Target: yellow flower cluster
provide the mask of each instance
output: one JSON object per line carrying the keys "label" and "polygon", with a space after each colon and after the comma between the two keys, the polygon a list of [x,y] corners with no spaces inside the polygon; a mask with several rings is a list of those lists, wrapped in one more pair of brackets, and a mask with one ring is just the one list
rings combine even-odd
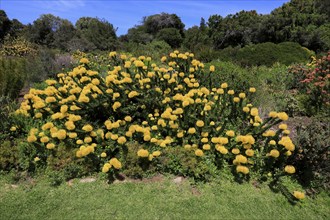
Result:
{"label": "yellow flower cluster", "polygon": [[[111,152],[122,152],[127,142],[137,141],[142,145],[136,154],[141,160],[150,161],[161,155],[161,150],[167,147],[183,147],[200,161],[215,153],[220,160],[230,161],[235,165],[237,173],[247,175],[255,165],[254,160],[270,160],[274,161],[289,156],[295,147],[288,135],[287,124],[280,124],[277,130],[273,130],[275,125],[289,119],[285,112],[270,112],[268,117],[263,117],[261,110],[249,103],[249,98],[257,91],[253,87],[246,91],[235,91],[226,83],[205,85],[205,73],[216,74],[216,70],[214,66],[204,69],[204,64],[196,59],[193,54],[175,51],[169,55],[161,58],[162,64],[158,66],[150,57],[141,56],[137,58],[126,54],[109,53],[107,65],[100,67],[85,57],[80,59],[80,64],[71,71],[58,74],[56,79],[46,80],[47,87],[43,90],[33,89],[25,96],[25,100],[17,112],[31,118],[40,123],[40,127],[31,129],[27,138],[28,143],[44,146],[49,152],[58,150],[56,146],[63,143],[70,148],[75,148],[76,157],[80,158],[95,155],[103,163],[102,172],[108,173],[112,167],[116,171],[122,167],[119,156]],[[292,173],[296,171],[286,167],[283,172]]]}

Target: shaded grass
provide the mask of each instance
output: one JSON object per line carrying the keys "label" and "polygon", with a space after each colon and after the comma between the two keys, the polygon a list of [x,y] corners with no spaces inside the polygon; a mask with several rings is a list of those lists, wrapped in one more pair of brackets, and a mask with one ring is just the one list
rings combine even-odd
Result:
{"label": "shaded grass", "polygon": [[330,200],[327,195],[321,194],[315,199],[308,198],[300,204],[293,206],[280,194],[273,193],[267,186],[263,186],[259,189],[247,183],[239,185],[226,180],[220,184],[210,183],[193,186],[187,181],[177,184],[168,179],[160,182],[138,183],[130,182],[110,185],[101,180],[90,183],[81,183],[76,180],[71,186],[63,184],[58,187],[52,187],[44,180],[36,180],[35,184],[22,183],[15,188],[1,179],[0,196],[0,219],[328,219],[330,215]]}

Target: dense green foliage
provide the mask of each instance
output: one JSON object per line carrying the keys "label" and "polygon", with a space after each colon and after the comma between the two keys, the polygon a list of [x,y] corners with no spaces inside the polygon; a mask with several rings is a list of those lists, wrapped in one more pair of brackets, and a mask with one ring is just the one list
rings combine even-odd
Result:
{"label": "dense green foliage", "polygon": [[[330,145],[329,147],[330,139],[330,135],[329,124],[330,122],[328,118],[324,118],[320,120],[313,119],[307,122],[305,121],[300,121],[297,125],[297,134],[296,143],[298,147],[298,151],[294,153],[292,160],[295,165],[299,170],[297,174],[300,181],[303,185],[308,187],[313,190],[318,191],[322,188],[328,190],[330,189],[330,172],[329,161]],[[304,120],[305,118],[301,119]]]}
{"label": "dense green foliage", "polygon": [[271,66],[275,63],[278,62],[282,64],[289,65],[293,63],[303,63],[309,60],[313,53],[306,48],[301,47],[299,44],[291,42],[287,42],[276,44],[268,42],[269,43],[262,43],[254,45],[247,46],[242,48],[236,47],[237,48],[227,47],[214,55],[221,60],[234,62],[242,66],[258,66],[262,65]]}

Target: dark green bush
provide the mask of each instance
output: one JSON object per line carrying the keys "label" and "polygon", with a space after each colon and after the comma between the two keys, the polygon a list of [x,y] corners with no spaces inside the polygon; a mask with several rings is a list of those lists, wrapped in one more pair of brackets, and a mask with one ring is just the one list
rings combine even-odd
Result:
{"label": "dark green bush", "polygon": [[13,169],[17,169],[19,164],[18,155],[18,150],[17,143],[14,141],[8,141],[10,140],[1,142],[0,143],[0,170],[7,171],[9,171]]}
{"label": "dark green bush", "polygon": [[146,44],[145,44],[130,42],[124,44],[123,49],[123,50],[128,52],[132,54],[134,56],[138,56],[142,54],[144,54],[146,56],[150,56],[154,58],[159,58],[165,55],[166,55],[172,50],[170,45],[164,41],[155,40],[151,42]]}
{"label": "dark green bush", "polygon": [[293,165],[297,168],[297,175],[299,180],[303,185],[311,188],[315,190],[322,189],[330,190],[330,157],[330,140],[329,119],[323,119],[322,120],[316,119],[308,120],[307,121],[305,117],[297,126],[297,134],[296,138],[295,143],[298,149],[293,155],[291,160]]}
{"label": "dark green bush", "polygon": [[128,146],[126,155],[124,155],[125,157],[125,161],[123,173],[128,176],[134,178],[140,178],[148,176],[148,175],[156,172],[157,167],[147,159],[142,159],[138,157],[136,153],[140,147],[138,143],[133,143]]}
{"label": "dark green bush", "polygon": [[160,171],[165,173],[169,173],[182,176],[188,176],[192,177],[197,180],[207,181],[214,177],[218,174],[216,165],[215,164],[215,158],[196,158],[194,154],[182,147],[169,147],[164,149],[163,154],[159,157]]}
{"label": "dark green bush", "polygon": [[13,99],[18,97],[19,94],[24,85],[27,78],[28,69],[27,67],[28,61],[24,58],[2,57],[0,57],[0,96],[7,96]]}
{"label": "dark green bush", "polygon": [[268,42],[264,43],[246,46],[242,48],[238,47],[234,48],[230,47],[224,49],[219,52],[218,58],[225,61],[232,61],[242,66],[259,66],[263,65],[267,66],[271,66],[275,63],[278,62],[282,64],[289,65],[293,63],[299,63],[308,61],[313,54],[314,53],[307,49],[302,47],[297,43],[289,42],[285,42],[278,44]]}

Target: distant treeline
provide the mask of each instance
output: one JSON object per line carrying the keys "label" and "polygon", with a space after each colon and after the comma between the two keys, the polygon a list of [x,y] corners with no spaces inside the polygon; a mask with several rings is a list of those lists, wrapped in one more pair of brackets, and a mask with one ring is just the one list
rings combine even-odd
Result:
{"label": "distant treeline", "polygon": [[243,11],[223,17],[219,15],[211,15],[207,21],[202,17],[199,25],[185,29],[185,25],[176,14],[162,13],[144,17],[141,23],[129,29],[127,34],[120,36],[116,36],[116,28],[109,22],[103,19],[88,17],[81,17],[74,25],[68,20],[49,14],[42,15],[31,24],[24,25],[16,19],[9,20],[4,10],[0,10],[0,45],[17,38],[22,38],[29,42],[46,47],[70,52],[78,50],[82,51],[109,50],[122,49],[133,44],[147,44],[154,41],[163,41],[173,48],[183,48],[197,53],[201,51],[210,50],[218,51],[230,47],[243,47],[249,45],[270,42],[277,44],[284,42],[295,42],[307,48],[316,52],[326,51],[330,49],[330,1],[318,0],[291,0],[291,1],[274,10],[270,14],[264,15],[259,14],[255,11]]}

